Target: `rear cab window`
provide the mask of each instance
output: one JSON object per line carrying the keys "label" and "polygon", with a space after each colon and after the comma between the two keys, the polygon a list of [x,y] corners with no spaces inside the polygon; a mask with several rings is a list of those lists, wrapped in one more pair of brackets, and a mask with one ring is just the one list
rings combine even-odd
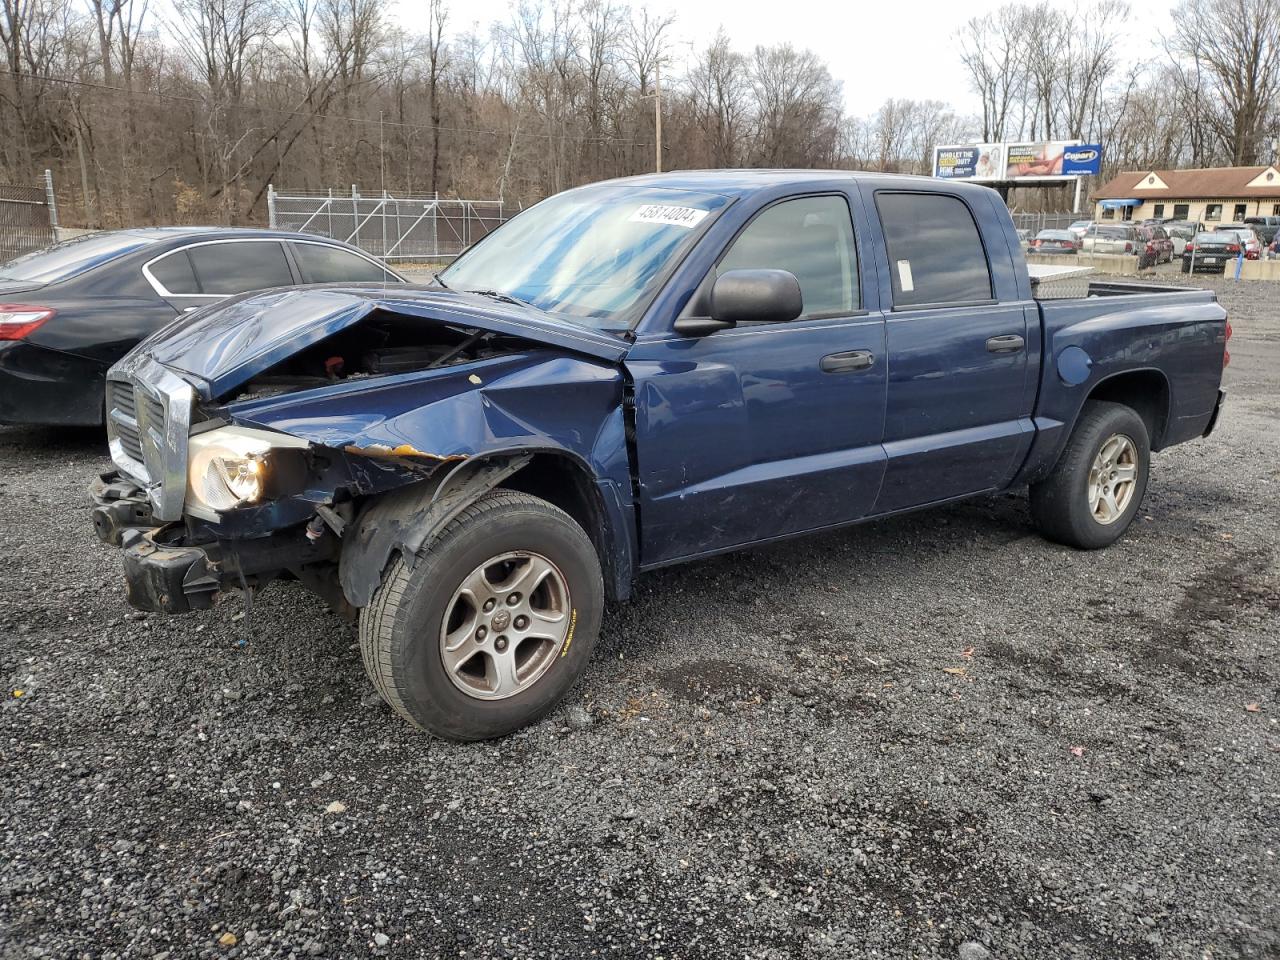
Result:
{"label": "rear cab window", "polygon": [[875,199],[885,240],[895,308],[986,302],[993,300],[993,279],[978,226],[967,205],[958,197],[942,194],[899,192],[876,192]]}

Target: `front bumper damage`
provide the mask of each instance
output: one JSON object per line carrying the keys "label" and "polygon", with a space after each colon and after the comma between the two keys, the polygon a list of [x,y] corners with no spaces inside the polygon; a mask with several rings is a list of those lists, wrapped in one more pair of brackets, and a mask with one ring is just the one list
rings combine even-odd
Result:
{"label": "front bumper damage", "polygon": [[[128,602],[137,609],[159,613],[180,614],[211,607],[219,593],[260,587],[286,572],[307,581],[311,570],[336,563],[341,546],[330,530],[316,531],[304,523],[259,536],[233,540],[218,539],[206,525],[187,521],[156,525],[145,490],[118,474],[105,474],[90,490],[96,504],[93,513],[94,530],[102,541],[121,548]],[[308,583],[319,590],[319,583]]]}

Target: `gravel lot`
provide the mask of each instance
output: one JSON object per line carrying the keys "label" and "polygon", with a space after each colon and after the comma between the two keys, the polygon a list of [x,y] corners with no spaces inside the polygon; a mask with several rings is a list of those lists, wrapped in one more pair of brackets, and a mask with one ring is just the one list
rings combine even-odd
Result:
{"label": "gravel lot", "polygon": [[0,428],[0,677],[0,957],[296,957],[1205,958],[1280,956],[1280,572],[1280,373],[1280,295],[1274,286],[1209,280],[1232,311],[1231,403],[1215,436],[1159,455],[1142,517],[1115,548],[1091,555],[1051,546],[1031,532],[1024,495],[983,500],[646,576],[633,602],[609,609],[595,664],[567,707],[540,725],[500,742],[458,747],[411,731],[378,700],[362,671],[354,631],[293,584],[263,593],[246,620],[237,601],[182,619],[132,613],[122,598],[118,556],[92,536],[85,487],[109,462],[96,435]]}

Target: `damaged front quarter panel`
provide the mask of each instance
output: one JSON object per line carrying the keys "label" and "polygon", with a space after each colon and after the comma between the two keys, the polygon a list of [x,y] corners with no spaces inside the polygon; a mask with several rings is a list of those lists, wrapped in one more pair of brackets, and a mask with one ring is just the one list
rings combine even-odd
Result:
{"label": "damaged front quarter panel", "polygon": [[312,518],[320,505],[351,504],[343,536],[339,576],[345,598],[355,607],[367,606],[391,557],[398,552],[409,562],[462,509],[527,466],[536,454],[568,458],[599,494],[608,528],[628,573],[636,545],[620,371],[610,364],[543,348],[468,363],[370,379],[340,381],[318,388],[227,404],[220,413],[236,424],[274,430],[312,442],[306,489],[293,497],[238,512],[242,535],[255,535]]}

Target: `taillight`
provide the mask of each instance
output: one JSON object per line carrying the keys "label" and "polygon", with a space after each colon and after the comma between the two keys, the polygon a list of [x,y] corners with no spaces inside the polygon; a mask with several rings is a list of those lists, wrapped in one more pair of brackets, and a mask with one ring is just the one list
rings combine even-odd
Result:
{"label": "taillight", "polygon": [[1155,253],[1155,248],[1154,243],[1148,242],[1146,245],[1146,253]]}
{"label": "taillight", "polygon": [[1040,247],[1041,241],[1038,239],[1033,239],[1032,244],[1032,246],[1036,247]]}
{"label": "taillight", "polygon": [[1185,248],[1185,252],[1195,253],[1197,247],[1193,244],[1188,244]]}
{"label": "taillight", "polygon": [[1227,367],[1230,361],[1230,355],[1229,350],[1226,345],[1228,344],[1233,334],[1233,329],[1229,319],[1226,323],[1225,334],[1223,362],[1223,369]]}
{"label": "taillight", "polygon": [[0,341],[14,341],[23,340],[54,315],[55,311],[48,307],[19,304],[0,304]]}
{"label": "taillight", "polygon": [[1131,242],[1126,242],[1125,247],[1125,253],[1127,254],[1133,252],[1133,246]]}
{"label": "taillight", "polygon": [[1239,252],[1240,248],[1239,244],[1231,244],[1226,247],[1227,252],[1235,253]]}

